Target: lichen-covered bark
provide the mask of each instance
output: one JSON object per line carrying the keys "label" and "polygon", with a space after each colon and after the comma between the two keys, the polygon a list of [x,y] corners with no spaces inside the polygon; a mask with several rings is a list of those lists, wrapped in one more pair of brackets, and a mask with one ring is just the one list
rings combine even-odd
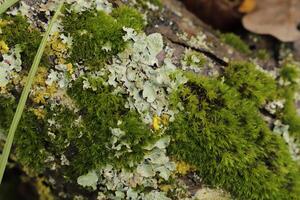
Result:
{"label": "lichen-covered bark", "polygon": [[[149,199],[231,199],[229,194],[238,199],[297,199],[299,194],[299,157],[298,144],[293,138],[300,138],[295,94],[298,88],[299,67],[291,58],[277,62],[274,56],[269,56],[269,51],[251,51],[247,44],[234,35],[222,35],[201,21],[183,7],[181,3],[173,0],[99,1],[94,5],[68,0],[61,21],[53,32],[43,61],[41,65],[15,141],[15,150],[10,159],[31,177],[41,196],[46,199]],[[21,44],[22,71],[12,68],[0,83],[0,136],[2,141],[11,119],[29,67],[43,29],[51,16],[49,12],[56,4],[43,4],[39,1],[22,1],[35,8],[29,11],[23,6],[26,17],[4,16],[0,22],[3,44],[1,54],[14,61],[18,57],[16,44]],[[5,48],[4,44],[8,44],[9,50]],[[287,124],[292,128],[288,132]],[[30,20],[30,26],[25,18]]]}

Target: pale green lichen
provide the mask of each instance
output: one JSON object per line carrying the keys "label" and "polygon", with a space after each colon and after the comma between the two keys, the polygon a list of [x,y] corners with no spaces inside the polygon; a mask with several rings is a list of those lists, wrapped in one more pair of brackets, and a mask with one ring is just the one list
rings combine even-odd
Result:
{"label": "pale green lichen", "polygon": [[[127,48],[121,53],[114,57],[112,65],[108,65],[106,69],[110,72],[108,83],[116,88],[116,91],[129,94],[127,107],[131,109],[136,109],[141,114],[144,121],[148,124],[152,122],[152,118],[156,115],[160,116],[164,114],[169,115],[173,120],[174,111],[168,109],[168,93],[172,92],[177,86],[186,81],[186,80],[181,74],[177,72],[176,66],[171,62],[168,56],[162,61],[157,60],[158,54],[164,50],[162,37],[160,34],[156,33],[146,36],[144,33],[138,34],[131,29],[125,28],[124,30],[128,33],[124,36],[124,40],[130,41]],[[170,77],[176,72],[177,76]],[[154,66],[158,66],[155,69]]]}
{"label": "pale green lichen", "polygon": [[80,185],[84,187],[92,187],[95,191],[97,187],[98,177],[98,176],[95,171],[92,171],[88,173],[88,174],[80,176],[79,178],[78,176],[77,183]]}
{"label": "pale green lichen", "polygon": [[182,69],[185,70],[192,70],[196,72],[200,72],[201,71],[201,67],[202,69],[206,63],[207,65],[207,58],[202,54],[198,52],[193,51],[189,49],[185,49],[185,53],[181,63],[182,65]]}
{"label": "pale green lichen", "polygon": [[9,54],[4,54],[2,55],[3,59],[0,63],[0,88],[2,88],[6,87],[9,82],[15,77],[12,76],[18,76],[14,73],[19,73],[22,69],[21,65],[22,63],[21,58],[21,54],[20,54],[22,50],[21,50],[20,46],[17,45],[14,49],[13,47],[10,52],[7,53]]}

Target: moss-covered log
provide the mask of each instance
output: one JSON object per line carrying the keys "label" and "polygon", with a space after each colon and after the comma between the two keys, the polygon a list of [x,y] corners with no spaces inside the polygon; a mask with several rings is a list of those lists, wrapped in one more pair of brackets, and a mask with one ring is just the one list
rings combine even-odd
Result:
{"label": "moss-covered log", "polygon": [[[8,168],[18,168],[36,188],[40,199],[202,199],[300,199],[300,171],[299,160],[300,118],[298,112],[299,64],[290,56],[277,61],[269,49],[252,50],[242,39],[232,34],[221,34],[209,27],[189,12],[177,1],[163,0],[108,1],[104,0],[83,1],[67,0],[62,15],[51,35],[14,141],[14,148]],[[58,1],[23,1],[0,18],[0,139],[3,144],[32,61],[46,26]],[[9,188],[9,178],[11,173],[7,173],[0,191]],[[7,198],[7,193],[1,192],[0,198]]]}

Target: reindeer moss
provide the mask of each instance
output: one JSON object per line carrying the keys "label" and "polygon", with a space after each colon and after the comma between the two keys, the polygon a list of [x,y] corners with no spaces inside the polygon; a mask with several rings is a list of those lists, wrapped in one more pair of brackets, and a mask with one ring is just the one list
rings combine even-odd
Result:
{"label": "reindeer moss", "polygon": [[[2,27],[0,27],[2,31],[0,35],[1,40],[4,40],[6,44],[7,43],[9,47],[13,47],[18,44],[21,46],[22,51],[21,56],[23,64],[22,64],[27,70],[31,67],[33,60],[37,52],[40,43],[42,39],[42,36],[40,32],[35,28],[30,25],[23,16],[18,15],[16,16],[3,16],[2,19],[8,22],[7,24]],[[45,65],[47,64],[47,60],[45,56],[44,56],[41,62]]]}
{"label": "reindeer moss", "polygon": [[221,34],[220,38],[222,42],[223,42],[231,46],[236,50],[241,52],[242,53],[246,54],[250,54],[251,52],[247,44],[237,35],[233,33],[224,33],[226,34]]}
{"label": "reindeer moss", "polygon": [[274,79],[265,73],[257,69],[255,65],[251,63],[245,62],[233,62],[227,67],[226,67],[224,75],[226,84],[234,88],[241,93],[242,97],[253,101],[256,105],[260,105],[264,104],[268,100],[275,98],[276,94],[276,83]]}
{"label": "reindeer moss", "polygon": [[297,199],[300,194],[299,188],[300,174],[297,165],[292,161],[286,146],[281,138],[271,132],[261,117],[258,108],[253,101],[247,99],[243,99],[238,91],[226,84],[214,79],[210,79],[189,74],[189,80],[187,84],[181,86],[177,92],[173,95],[172,101],[175,106],[181,101],[184,111],[178,113],[174,122],[170,124],[167,133],[174,139],[168,150],[170,154],[184,161],[197,167],[200,176],[204,179],[205,183],[217,187],[222,187],[229,191],[236,199]]}
{"label": "reindeer moss", "polygon": [[112,16],[101,11],[99,12],[93,10],[80,13],[70,12],[72,13],[67,13],[63,20],[64,29],[66,34],[70,34],[73,38],[73,45],[70,59],[74,62],[80,62],[82,61],[87,64],[92,68],[98,69],[102,67],[103,63],[110,59],[112,55],[114,55],[124,50],[126,44],[123,39],[124,34],[123,27],[131,27],[141,31],[144,25],[144,20],[140,14],[132,8],[123,6],[114,10],[113,11]]}

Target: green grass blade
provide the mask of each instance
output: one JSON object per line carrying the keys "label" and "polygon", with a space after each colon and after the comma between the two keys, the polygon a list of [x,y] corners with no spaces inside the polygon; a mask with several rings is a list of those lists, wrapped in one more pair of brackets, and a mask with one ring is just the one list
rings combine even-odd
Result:
{"label": "green grass blade", "polygon": [[42,40],[36,55],[28,76],[27,79],[25,86],[22,92],[20,100],[18,104],[17,109],[10,127],[9,131],[3,151],[1,158],[0,167],[0,184],[1,184],[5,169],[11,148],[12,146],[14,135],[22,115],[28,96],[39,64],[45,48],[49,35],[54,23],[56,20],[58,16],[63,5],[63,1],[62,3],[60,3],[56,12],[48,26],[47,30]]}
{"label": "green grass blade", "polygon": [[5,1],[4,2],[4,3],[0,5],[0,16],[2,14],[9,8],[19,1],[20,0],[7,0]]}

